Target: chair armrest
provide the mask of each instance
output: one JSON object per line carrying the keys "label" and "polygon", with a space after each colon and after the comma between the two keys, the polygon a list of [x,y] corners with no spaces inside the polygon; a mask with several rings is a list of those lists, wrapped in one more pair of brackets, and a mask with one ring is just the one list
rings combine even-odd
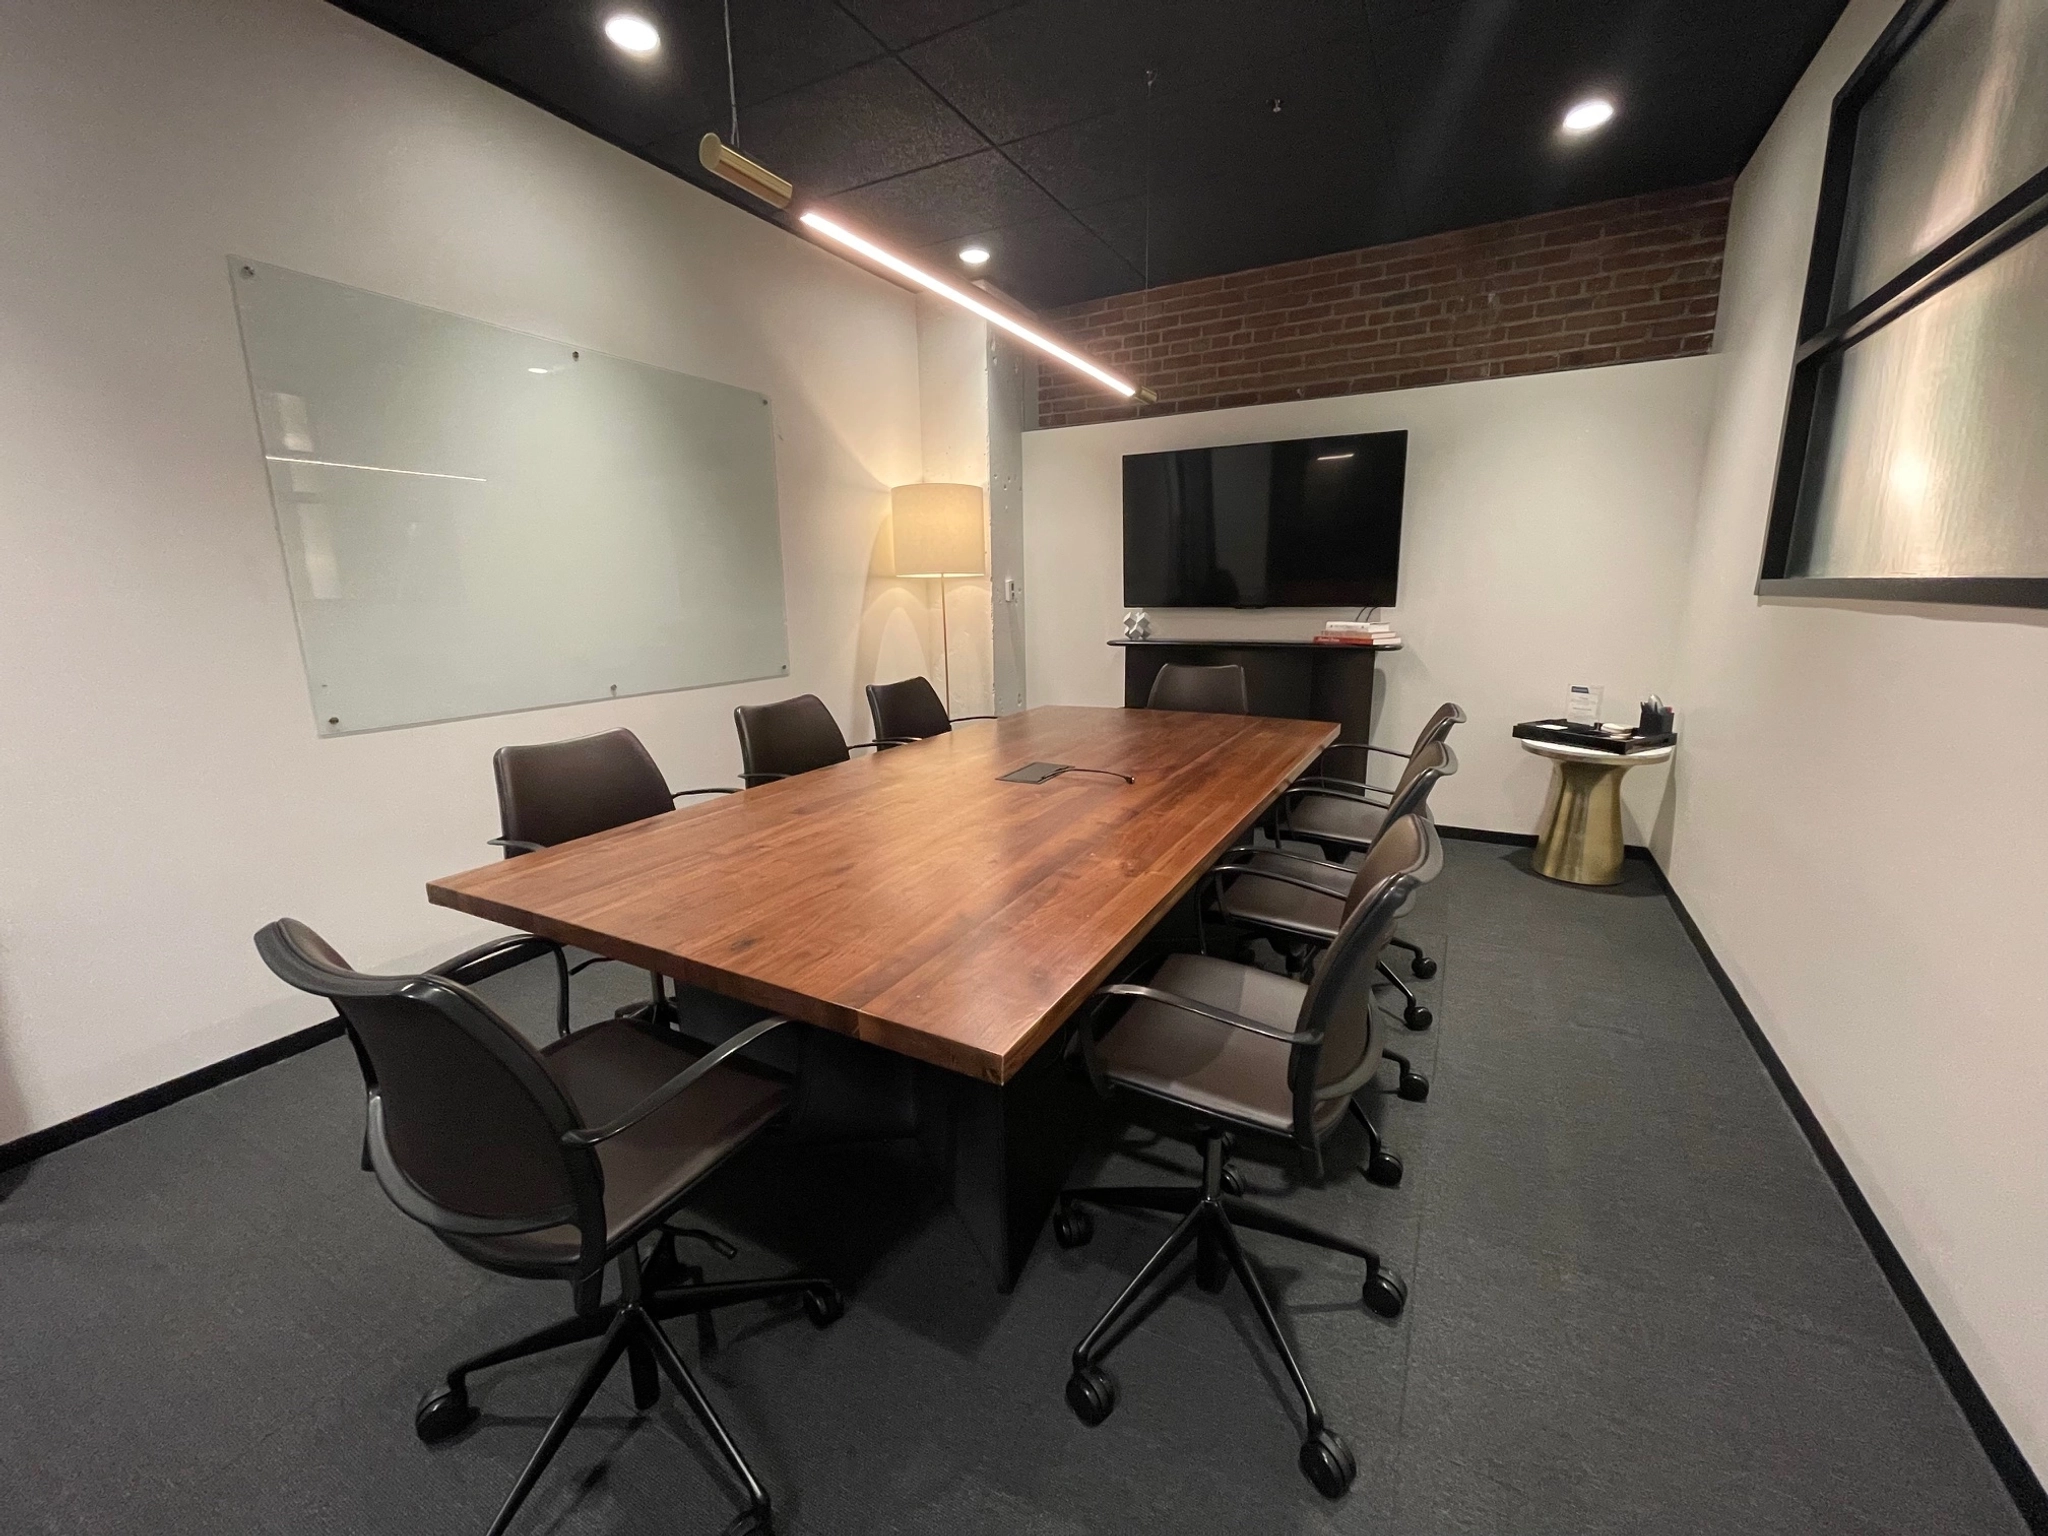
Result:
{"label": "chair armrest", "polygon": [[464,985],[470,985],[547,953],[562,954],[563,946],[555,941],[528,934],[517,934],[493,940],[460,953],[432,967],[426,974]]}
{"label": "chair armrest", "polygon": [[1233,865],[1214,867],[1206,873],[1204,879],[1217,879],[1233,875],[1248,879],[1263,880],[1297,887],[1325,897],[1340,904],[1345,898],[1322,885],[1304,878],[1273,871],[1255,869]]}
{"label": "chair armrest", "polygon": [[785,1016],[774,1016],[749,1026],[699,1058],[688,1068],[668,1080],[619,1117],[601,1127],[575,1129],[564,1133],[560,1140],[565,1147],[591,1148],[628,1130],[669,1103],[730,1057],[773,1029],[791,1021]]}
{"label": "chair armrest", "polygon": [[717,786],[715,787],[695,788],[669,792],[672,801],[689,796],[719,794],[737,794],[741,790],[736,787]]}
{"label": "chair armrest", "polygon": [[570,1033],[570,969],[564,946],[555,941],[532,935],[512,935],[466,950],[425,973],[462,985],[471,985],[543,955],[551,954],[555,962],[558,984],[556,1019],[558,1036],[565,1037]]}
{"label": "chair armrest", "polygon": [[744,787],[749,788],[792,777],[791,775],[783,773],[758,772],[740,774]]}
{"label": "chair armrest", "polygon": [[542,851],[546,845],[502,837],[487,839],[487,845],[503,847],[516,853],[526,853]]}
{"label": "chair armrest", "polygon": [[879,750],[891,747],[911,744],[909,739],[883,738],[878,738],[874,740],[848,744],[848,751],[870,748]]}
{"label": "chair armrest", "polygon": [[1375,752],[1404,759],[1410,758],[1411,754],[1370,743],[1348,742],[1334,742],[1324,749],[1325,753],[1338,750],[1359,750],[1371,753]]}
{"label": "chair armrest", "polygon": [[1282,849],[1241,846],[1226,851],[1223,857],[1227,859],[1235,855],[1284,859],[1296,863],[1354,875],[1358,872],[1354,867],[1340,862],[1314,858]]}
{"label": "chair armrest", "polygon": [[966,716],[949,717],[949,723],[957,724],[970,721],[987,720],[995,720],[1001,717],[991,714],[975,714]]}
{"label": "chair armrest", "polygon": [[1218,1007],[1153,987],[1131,983],[1118,983],[1096,990],[1093,997],[1122,996],[1151,1000],[1244,1031],[1289,1044],[1317,1044],[1323,1039],[1320,1031],[1283,1031]]}
{"label": "chair armrest", "polygon": [[[1316,795],[1370,805],[1380,809],[1386,809],[1385,801],[1391,798],[1389,791],[1371,790],[1362,786],[1358,789],[1330,787],[1350,781],[1311,780],[1298,781],[1283,791],[1283,798],[1305,795]],[[1382,799],[1372,799],[1376,794]]]}

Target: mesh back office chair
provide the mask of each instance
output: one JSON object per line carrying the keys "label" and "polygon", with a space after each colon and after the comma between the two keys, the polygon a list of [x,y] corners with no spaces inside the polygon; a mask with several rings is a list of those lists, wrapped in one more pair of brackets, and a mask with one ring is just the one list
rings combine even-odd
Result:
{"label": "mesh back office chair", "polygon": [[[673,809],[675,800],[694,795],[737,792],[727,787],[670,791],[658,766],[634,732],[621,728],[580,738],[499,748],[493,762],[503,835],[490,841],[510,858],[663,814]],[[650,972],[653,1017],[661,1021],[674,1017],[662,977]],[[568,968],[557,946],[557,962],[563,973],[557,1024],[561,1034],[568,1033]],[[586,959],[573,970],[597,963]]]}
{"label": "mesh back office chair", "polygon": [[1149,692],[1146,705],[1148,709],[1243,715],[1249,713],[1245,675],[1242,667],[1236,664],[1198,665],[1165,663],[1156,674]]}
{"label": "mesh back office chair", "polygon": [[[1355,752],[1357,780],[1321,774],[1305,777],[1295,783],[1304,795],[1288,799],[1283,818],[1289,834],[1322,844],[1326,857],[1354,865],[1387,817],[1386,805],[1392,792],[1368,784],[1371,754],[1409,760],[1429,745],[1446,741],[1452,728],[1468,719],[1461,707],[1450,701],[1440,705],[1423,727],[1408,753],[1364,743],[1338,743],[1325,750],[1321,765],[1327,770],[1332,752]],[[1410,953],[1412,974],[1425,980],[1436,973],[1438,964],[1414,944],[1395,935],[1389,943]],[[1396,982],[1407,997],[1410,1027],[1427,1027],[1428,1011],[1416,1002],[1405,983]]]}
{"label": "mesh back office chair", "polygon": [[[1300,906],[1313,904],[1312,891],[1340,899],[1349,891],[1353,876],[1370,854],[1354,852],[1342,861],[1312,858],[1285,850],[1242,847],[1229,851],[1211,875],[1249,868],[1275,872],[1272,878],[1248,884],[1240,880],[1224,882],[1217,901],[1222,915],[1296,937],[1321,941],[1321,933],[1288,927],[1286,920]],[[1457,759],[1445,741],[1420,745],[1407,758],[1401,778],[1388,795],[1387,807],[1367,807],[1390,821],[1404,814],[1427,816],[1429,795],[1439,780],[1457,772]],[[1412,1031],[1428,1029],[1434,1016],[1401,978],[1382,960],[1379,973],[1403,994],[1403,1021]],[[1413,944],[1390,933],[1388,943],[1412,952],[1414,972],[1423,979],[1435,973],[1438,965]],[[1298,784],[1283,793],[1283,803],[1303,787]],[[1285,829],[1291,812],[1282,810],[1282,824]],[[1323,792],[1308,788],[1310,796]]]}
{"label": "mesh back office chair", "polygon": [[1095,996],[1132,1000],[1102,1039],[1088,1020],[1080,1032],[1084,1059],[1099,1090],[1125,1092],[1165,1104],[1190,1121],[1203,1150],[1201,1187],[1078,1188],[1063,1192],[1053,1217],[1056,1240],[1069,1249],[1089,1241],[1093,1222],[1084,1206],[1162,1211],[1181,1216],[1173,1232],[1074,1351],[1066,1401],[1082,1422],[1098,1426],[1116,1406],[1117,1384],[1101,1364],[1111,1332],[1190,1242],[1197,1246],[1197,1284],[1214,1293],[1235,1273],[1303,1402],[1308,1435],[1298,1458],[1304,1475],[1327,1497],[1340,1497],[1356,1474],[1352,1452],[1324,1421],[1261,1281],[1245,1257],[1236,1230],[1240,1226],[1362,1258],[1368,1266],[1361,1299],[1375,1314],[1392,1319],[1405,1307],[1406,1286],[1368,1247],[1248,1203],[1227,1158],[1229,1133],[1248,1132],[1292,1140],[1314,1179],[1322,1175],[1322,1145],[1381,1064],[1383,1029],[1372,999],[1373,972],[1399,908],[1418,883],[1433,877],[1442,855],[1428,820],[1411,814],[1388,826],[1355,879],[1341,927],[1311,983],[1201,955],[1173,955],[1145,983],[1111,985]]}
{"label": "mesh back office chair", "polygon": [[[608,1019],[535,1049],[466,985],[529,958],[525,936],[489,944],[422,976],[376,976],[355,972],[311,928],[284,918],[256,934],[258,953],[282,981],[334,1003],[355,1048],[367,1091],[366,1162],[393,1203],[467,1260],[502,1275],[569,1282],[575,1313],[558,1324],[459,1363],[418,1405],[415,1430],[428,1444],[448,1439],[476,1420],[465,1382],[477,1370],[593,1338],[603,1340],[489,1527],[492,1536],[505,1529],[622,1353],[629,1359],[635,1405],[652,1408],[666,1374],[746,1491],[747,1507],[729,1531],[769,1531],[769,1498],[659,1324],[660,1320],[778,1296],[799,1295],[813,1323],[827,1327],[844,1310],[836,1288],[816,1276],[680,1286],[669,1221],[694,1186],[783,1112],[789,1091],[778,1077],[737,1059],[737,1052],[787,1020],[763,1019],[716,1049],[703,1053],[636,1020]],[[602,1297],[608,1268],[619,1274],[616,1300]],[[643,1267],[640,1245],[652,1237],[654,1253]]]}
{"label": "mesh back office chair", "polygon": [[894,683],[867,685],[865,690],[878,745],[893,745],[949,733],[953,724],[965,721],[996,719],[993,715],[948,716],[945,705],[927,678],[915,676]]}
{"label": "mesh back office chair", "polygon": [[849,761],[851,750],[897,744],[893,742],[869,741],[849,746],[828,708],[815,695],[806,695],[765,705],[736,707],[734,717],[742,755],[742,782],[751,787]]}

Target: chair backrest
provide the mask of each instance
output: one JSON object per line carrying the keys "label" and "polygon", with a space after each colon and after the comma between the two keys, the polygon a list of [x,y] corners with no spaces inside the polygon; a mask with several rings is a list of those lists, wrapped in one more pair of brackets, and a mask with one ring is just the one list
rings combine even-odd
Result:
{"label": "chair backrest", "polygon": [[1466,722],[1467,716],[1460,706],[1448,701],[1438,707],[1418,734],[1411,752],[1418,752],[1427,746],[1445,741],[1453,726]]}
{"label": "chair backrest", "polygon": [[1390,797],[1383,824],[1391,824],[1396,818],[1424,812],[1431,792],[1439,780],[1456,773],[1458,766],[1456,757],[1446,742],[1440,741],[1418,746],[1408,759]]}
{"label": "chair backrest", "polygon": [[[493,757],[503,836],[508,840],[550,846],[664,813],[674,808],[664,776],[634,732],[621,728],[594,735],[547,743],[501,747]],[[522,850],[507,848],[508,858]]]}
{"label": "chair backrest", "polygon": [[1296,1029],[1321,1033],[1321,1044],[1297,1047],[1291,1080],[1295,1096],[1297,1135],[1311,1137],[1316,1102],[1355,1090],[1378,1069],[1385,1025],[1373,1002],[1373,978],[1400,911],[1413,890],[1433,879],[1443,863],[1437,833],[1425,817],[1413,813],[1384,824],[1347,893],[1343,924],[1321,959],[1303,1003]]}
{"label": "chair backrest", "polygon": [[368,1152],[379,1182],[403,1213],[448,1236],[500,1236],[565,1225],[581,1228],[586,1263],[593,1252],[601,1269],[605,1235],[602,1168],[591,1150],[564,1146],[560,1137],[580,1124],[572,1105],[525,1038],[469,989],[437,975],[379,976],[355,972],[310,927],[282,918],[255,935],[258,953],[281,981],[334,1003],[364,1066],[368,1096]]}
{"label": "chair backrest", "polygon": [[1238,664],[1200,665],[1165,663],[1156,674],[1145,706],[1150,709],[1242,715],[1249,712],[1244,669]]}
{"label": "chair backrest", "polygon": [[850,760],[850,749],[829,710],[818,697],[809,694],[761,706],[741,706],[735,709],[735,720],[742,756],[742,779],[748,784],[786,777]]}
{"label": "chair backrest", "polygon": [[946,708],[930,681],[922,676],[914,676],[891,684],[869,684],[865,690],[877,740],[907,741],[926,738],[950,732],[952,727]]}

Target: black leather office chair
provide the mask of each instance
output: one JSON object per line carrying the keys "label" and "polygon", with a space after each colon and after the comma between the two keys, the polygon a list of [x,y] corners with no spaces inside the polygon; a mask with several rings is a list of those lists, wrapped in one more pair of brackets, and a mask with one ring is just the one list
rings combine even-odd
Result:
{"label": "black leather office chair", "polygon": [[748,788],[850,760],[851,750],[896,744],[892,742],[870,741],[848,745],[829,709],[815,695],[806,695],[765,705],[736,707],[734,717],[742,755],[742,781]]}
{"label": "black leather office chair", "polygon": [[[1383,806],[1371,801],[1340,799],[1347,791],[1299,783],[1282,793],[1280,823],[1283,837],[1302,837],[1293,802],[1298,794],[1318,804],[1326,800],[1358,808],[1372,816],[1375,835],[1388,817],[1411,813],[1427,818],[1429,795],[1439,780],[1457,772],[1457,758],[1445,741],[1436,740],[1407,755],[1402,774]],[[1246,844],[1227,853],[1217,868],[1259,867],[1290,872],[1295,879],[1336,897],[1344,896],[1357,869],[1369,858],[1369,852],[1354,851],[1340,859],[1315,859],[1283,849],[1260,849]],[[1254,920],[1250,908],[1261,905],[1270,913],[1280,912],[1277,881],[1232,890],[1221,898],[1223,915]],[[1403,1022],[1412,1030],[1428,1029],[1434,1016],[1392,968],[1380,962],[1381,976],[1399,990],[1404,1000]],[[1427,979],[1439,967],[1419,947],[1390,933],[1388,943],[1412,952],[1414,974]],[[1310,840],[1321,842],[1321,837],[1310,833]],[[1325,853],[1334,851],[1324,842]]]}
{"label": "black leather office chair", "polygon": [[1195,1243],[1197,1283],[1214,1293],[1235,1273],[1301,1398],[1308,1432],[1298,1460],[1304,1474],[1326,1497],[1340,1497],[1355,1477],[1355,1460],[1342,1438],[1329,1429],[1236,1233],[1240,1226],[1364,1259],[1362,1300],[1373,1312],[1392,1319],[1405,1308],[1406,1286],[1369,1247],[1251,1204],[1227,1158],[1230,1135],[1244,1133],[1291,1140],[1314,1180],[1323,1176],[1323,1144],[1380,1066],[1384,1030],[1371,996],[1374,969],[1400,905],[1441,859],[1434,830],[1424,818],[1410,814],[1387,826],[1354,884],[1342,925],[1310,983],[1202,955],[1170,955],[1144,984],[1119,983],[1099,990],[1096,999],[1129,1001],[1100,1039],[1090,1018],[1079,1032],[1085,1064],[1099,1089],[1163,1103],[1191,1123],[1204,1160],[1201,1186],[1073,1189],[1063,1192],[1053,1216],[1056,1241],[1071,1249],[1093,1235],[1088,1206],[1168,1212],[1181,1218],[1171,1234],[1075,1350],[1066,1401],[1085,1424],[1100,1425],[1115,1408],[1118,1386],[1102,1364],[1110,1334],[1183,1250]]}
{"label": "black leather office chair", "polygon": [[[489,841],[511,858],[674,810],[674,801],[694,795],[737,793],[730,787],[670,791],[660,769],[637,736],[630,729],[621,729],[560,741],[500,747],[493,762],[503,835]],[[569,969],[557,946],[557,966],[563,970],[557,1023],[562,1034],[568,1031],[568,976],[598,962],[594,958]],[[650,972],[653,1016],[659,1021],[673,1016],[663,979]]]}
{"label": "black leather office chair", "polygon": [[1236,664],[1202,665],[1166,663],[1158,671],[1149,690],[1146,707],[1150,709],[1242,715],[1249,713],[1244,669]]}
{"label": "black leather office chair", "polygon": [[[1377,788],[1368,782],[1372,754],[1406,760],[1433,743],[1445,742],[1452,728],[1468,719],[1460,706],[1446,701],[1430,716],[1407,753],[1366,743],[1337,743],[1326,749],[1319,762],[1320,773],[1297,780],[1294,787],[1307,793],[1304,799],[1289,798],[1285,819],[1292,835],[1321,843],[1328,858],[1354,865],[1387,815],[1386,807],[1393,790]],[[1435,974],[1439,966],[1418,946],[1396,935],[1389,943],[1410,953],[1412,974],[1424,980]],[[1331,774],[1332,754],[1354,753],[1356,779]]]}
{"label": "black leather office chair", "polygon": [[[427,1444],[451,1438],[476,1420],[466,1378],[478,1370],[593,1338],[604,1341],[550,1425],[488,1530],[501,1536],[622,1353],[629,1359],[635,1405],[652,1408],[666,1374],[742,1485],[748,1504],[729,1532],[768,1532],[770,1500],[659,1322],[782,1295],[799,1297],[813,1324],[827,1327],[844,1309],[835,1286],[815,1276],[684,1285],[669,1222],[694,1186],[778,1117],[790,1097],[782,1079],[740,1059],[738,1052],[787,1020],[766,1018],[706,1053],[637,1020],[605,1019],[536,1050],[466,985],[524,960],[531,938],[502,939],[416,977],[356,973],[311,929],[285,918],[256,934],[258,953],[282,981],[334,1003],[357,1054],[367,1090],[365,1161],[392,1202],[467,1260],[502,1275],[569,1282],[575,1311],[562,1322],[459,1363],[418,1405],[415,1430]],[[618,1295],[604,1300],[606,1270],[618,1273]]]}
{"label": "black leather office chair", "polygon": [[915,676],[894,683],[867,685],[865,690],[878,746],[887,746],[949,733],[953,725],[964,721],[996,719],[992,714],[950,717],[936,690],[925,677]]}

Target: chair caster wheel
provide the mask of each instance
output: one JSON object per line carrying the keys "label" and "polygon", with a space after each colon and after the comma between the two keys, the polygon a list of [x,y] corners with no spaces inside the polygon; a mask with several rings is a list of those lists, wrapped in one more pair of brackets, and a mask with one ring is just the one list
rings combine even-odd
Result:
{"label": "chair caster wheel", "polygon": [[1101,1425],[1114,1410],[1117,1400],[1117,1388],[1114,1378],[1105,1370],[1095,1365],[1082,1365],[1076,1367],[1067,1384],[1065,1393],[1068,1406],[1085,1425],[1092,1427]]}
{"label": "chair caster wheel", "polygon": [[1404,1172],[1403,1162],[1398,1155],[1383,1150],[1373,1152],[1366,1163],[1365,1175],[1368,1181],[1383,1187],[1393,1188],[1400,1185]]}
{"label": "chair caster wheel", "polygon": [[1053,1229],[1056,1240],[1062,1248],[1071,1250],[1085,1245],[1093,1238],[1093,1218],[1082,1208],[1071,1206],[1063,1206],[1056,1209],[1053,1220]]}
{"label": "chair caster wheel", "polygon": [[1407,1289],[1400,1277],[1392,1271],[1382,1266],[1374,1269],[1363,1284],[1361,1296],[1364,1305],[1378,1316],[1390,1319],[1399,1317],[1406,1307]]}
{"label": "chair caster wheel", "polygon": [[1246,1192],[1246,1187],[1241,1175],[1234,1167],[1226,1166],[1222,1172],[1221,1185],[1223,1192],[1234,1197],[1242,1198]]}
{"label": "chair caster wheel", "polygon": [[1419,1032],[1428,1030],[1434,1022],[1432,1011],[1426,1006],[1414,1002],[1404,1009],[1403,1022],[1409,1030]]}
{"label": "chair caster wheel", "polygon": [[1417,955],[1411,963],[1411,971],[1415,977],[1426,980],[1434,976],[1438,970],[1438,961],[1425,955]]}
{"label": "chair caster wheel", "polygon": [[771,1510],[766,1507],[755,1507],[744,1511],[723,1529],[721,1536],[772,1536],[773,1526]]}
{"label": "chair caster wheel", "polygon": [[415,1416],[415,1433],[424,1444],[435,1444],[448,1440],[464,1430],[477,1419],[478,1413],[468,1400],[465,1387],[444,1385],[426,1392],[417,1406]]}
{"label": "chair caster wheel", "polygon": [[1397,1091],[1401,1099],[1412,1102],[1426,1102],[1429,1096],[1430,1084],[1428,1077],[1418,1073],[1411,1073],[1400,1081]]}
{"label": "chair caster wheel", "polygon": [[802,1296],[802,1306],[811,1323],[820,1330],[826,1329],[843,1316],[845,1309],[843,1300],[836,1287],[825,1286],[805,1291]]}
{"label": "chair caster wheel", "polygon": [[1349,1489],[1356,1476],[1355,1457],[1344,1440],[1329,1429],[1319,1429],[1303,1444],[1299,1457],[1299,1468],[1320,1494],[1331,1500],[1341,1498]]}

